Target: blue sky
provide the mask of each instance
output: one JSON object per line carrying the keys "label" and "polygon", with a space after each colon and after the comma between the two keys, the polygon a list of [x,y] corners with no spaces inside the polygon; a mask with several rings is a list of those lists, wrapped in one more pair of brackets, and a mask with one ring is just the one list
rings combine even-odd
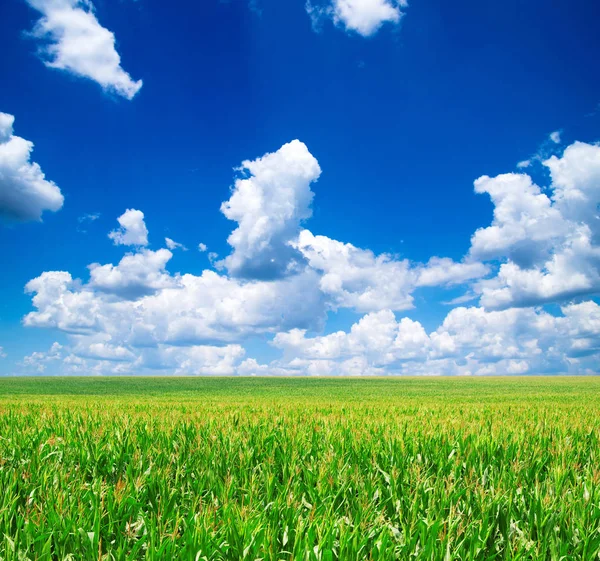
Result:
{"label": "blue sky", "polygon": [[[33,184],[0,148],[0,234],[3,268],[0,307],[0,373],[184,373],[363,374],[596,372],[600,342],[598,221],[595,210],[600,200],[600,78],[595,70],[600,52],[599,5],[591,0],[559,3],[411,1],[408,6],[389,0],[274,1],[208,0],[178,8],[152,0],[84,3],[73,0],[9,0],[0,7],[1,88],[0,111],[15,118],[4,122],[5,147],[17,137],[34,143],[26,164],[37,163],[65,200],[31,203]],[[108,236],[128,208],[143,212],[128,217],[148,230],[148,243],[118,244]],[[25,294],[26,283],[52,271],[71,274],[67,283],[46,277]],[[162,254],[166,237],[186,246]],[[220,206],[238,193],[229,218]],[[240,241],[228,244],[228,236],[239,226]],[[106,265],[90,280],[89,264]],[[236,170],[244,161],[258,161],[244,173]],[[127,252],[135,262],[117,265]],[[146,338],[131,334],[142,324]]]}

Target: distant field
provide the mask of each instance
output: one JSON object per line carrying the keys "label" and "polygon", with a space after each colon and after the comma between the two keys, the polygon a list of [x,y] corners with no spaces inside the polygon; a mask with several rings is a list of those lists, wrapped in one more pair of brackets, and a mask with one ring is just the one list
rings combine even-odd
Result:
{"label": "distant field", "polygon": [[0,556],[1,560],[157,559],[224,560],[456,560],[487,559],[599,560],[600,552],[600,378],[527,378],[288,379],[242,378],[0,378]]}

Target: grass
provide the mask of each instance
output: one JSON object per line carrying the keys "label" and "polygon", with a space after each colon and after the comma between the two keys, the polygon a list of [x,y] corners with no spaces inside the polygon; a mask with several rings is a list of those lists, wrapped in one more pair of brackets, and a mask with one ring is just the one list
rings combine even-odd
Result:
{"label": "grass", "polygon": [[0,558],[6,561],[104,559],[277,560],[451,560],[600,559],[600,378],[374,379],[148,378],[8,378],[0,380]]}

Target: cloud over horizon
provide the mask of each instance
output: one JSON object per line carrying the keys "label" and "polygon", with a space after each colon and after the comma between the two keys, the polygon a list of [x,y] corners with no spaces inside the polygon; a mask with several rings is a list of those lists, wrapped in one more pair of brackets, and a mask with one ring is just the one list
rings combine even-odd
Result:
{"label": "cloud over horizon", "polygon": [[[220,206],[224,215],[238,224],[228,238],[232,253],[198,275],[167,270],[174,254],[167,248],[148,249],[148,233],[142,212],[131,208],[118,218],[120,227],[109,235],[115,244],[134,247],[116,265],[91,263],[89,280],[78,280],[67,271],[46,271],[25,286],[35,309],[23,318],[24,326],[50,328],[65,333],[70,343],[47,353],[33,353],[22,365],[47,371],[57,353],[68,371],[140,373],[158,370],[185,374],[356,375],[383,374],[458,374],[591,373],[600,356],[600,306],[580,297],[600,293],[597,213],[590,204],[600,196],[600,146],[577,142],[565,148],[563,155],[545,161],[553,180],[547,196],[525,173],[484,176],[475,181],[475,192],[489,194],[495,208],[491,225],[477,230],[462,261],[434,255],[424,264],[391,254],[379,254],[305,230],[304,223],[312,214],[313,188],[322,170],[304,143],[295,140],[255,160],[243,162],[229,199]],[[442,290],[458,286],[480,298],[477,306],[452,308],[437,328],[428,332],[420,322],[395,314],[415,307],[414,293],[425,288]],[[244,344],[251,337],[261,337],[281,352],[282,357],[263,364],[247,353]],[[343,308],[361,316],[348,330],[322,335],[328,315]],[[540,306],[548,302],[560,302],[560,313],[552,313]]]}

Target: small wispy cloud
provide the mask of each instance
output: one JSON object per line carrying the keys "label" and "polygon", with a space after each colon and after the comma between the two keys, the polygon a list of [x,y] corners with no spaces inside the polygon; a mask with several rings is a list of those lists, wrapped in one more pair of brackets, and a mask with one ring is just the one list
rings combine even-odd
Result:
{"label": "small wispy cloud", "polygon": [[100,213],[88,213],[81,216],[77,219],[79,223],[92,222],[96,221],[101,215]]}
{"label": "small wispy cloud", "polygon": [[541,144],[536,152],[528,158],[518,162],[516,166],[519,169],[523,169],[528,168],[537,163],[542,163],[553,155],[554,155],[558,147],[561,143],[561,138],[562,130],[557,130],[550,133],[546,139]]}
{"label": "small wispy cloud", "polygon": [[456,306],[468,302],[472,301],[478,298],[480,296],[472,292],[469,292],[448,301],[443,301],[441,304],[449,306]]}
{"label": "small wispy cloud", "polygon": [[180,249],[184,251],[187,251],[187,247],[180,243],[175,241],[170,238],[166,237],[165,240],[167,247],[170,250]]}

